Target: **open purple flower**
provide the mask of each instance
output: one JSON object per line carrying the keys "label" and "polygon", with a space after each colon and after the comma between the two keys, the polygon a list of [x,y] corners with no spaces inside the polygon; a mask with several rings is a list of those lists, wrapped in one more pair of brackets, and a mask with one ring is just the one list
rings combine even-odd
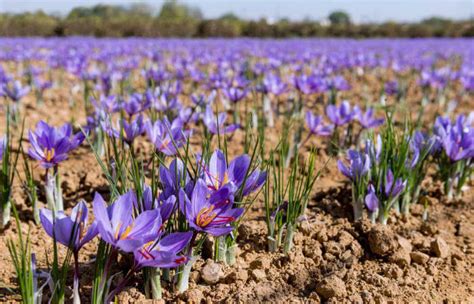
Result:
{"label": "open purple flower", "polygon": [[288,85],[281,80],[281,78],[276,75],[272,73],[268,73],[270,74],[265,74],[264,78],[263,78],[261,86],[260,85],[259,90],[265,94],[272,94],[276,96],[278,96],[284,93],[288,90]]}
{"label": "open purple flower", "polygon": [[368,155],[354,150],[349,150],[348,153],[349,166],[347,166],[340,160],[337,161],[338,168],[341,173],[350,179],[354,182],[360,181],[370,170],[370,159]]}
{"label": "open purple flower", "polygon": [[218,190],[225,186],[229,186],[234,192],[242,186],[242,195],[245,196],[255,191],[261,187],[265,181],[267,176],[266,172],[256,169],[252,172],[249,172],[251,159],[248,155],[242,155],[237,157],[230,162],[229,167],[227,167],[226,158],[221,150],[217,149],[212,155],[208,166],[203,165],[203,178],[208,188],[213,191]]}
{"label": "open purple flower", "polygon": [[42,167],[47,169],[52,167],[67,159],[69,152],[81,144],[85,138],[85,136],[81,131],[74,135],[72,133],[72,128],[70,124],[65,124],[59,128],[55,128],[49,125],[45,121],[41,121],[37,124],[35,132],[29,130],[29,139],[31,146],[28,151],[29,156],[39,161]]}
{"label": "open purple flower", "polygon": [[319,135],[320,136],[329,136],[332,134],[333,130],[334,129],[332,125],[325,125],[323,121],[323,119],[321,115],[314,115],[311,111],[307,111],[306,116],[306,122],[310,130],[311,134]]}
{"label": "open purple flower", "polygon": [[185,144],[187,139],[191,133],[190,131],[184,131],[183,128],[182,121],[179,119],[175,119],[171,124],[166,117],[162,120],[158,120],[153,123],[150,121],[146,122],[145,128],[147,135],[150,140],[155,146],[156,150],[161,152],[169,156],[175,155],[177,153],[177,149],[181,147]]}
{"label": "open purple flower", "polygon": [[54,215],[51,210],[45,209],[40,209],[40,221],[45,231],[50,237],[55,238],[56,241],[63,245],[71,248],[74,252],[78,252],[82,246],[94,238],[98,234],[97,225],[94,221],[86,230],[86,226],[88,221],[88,209],[85,203],[81,201],[73,208],[70,216],[65,215],[63,211],[56,211]]}
{"label": "open purple flower", "polygon": [[150,107],[150,103],[144,98],[142,94],[136,93],[135,93],[130,96],[128,100],[122,102],[122,107],[125,112],[131,117],[136,114],[140,113],[144,111]]}
{"label": "open purple flower", "polygon": [[126,194],[119,196],[115,202],[108,206],[100,194],[96,193],[93,203],[93,208],[98,230],[101,238],[110,245],[125,252],[133,252],[141,247],[145,244],[156,239],[160,232],[162,222],[159,209],[144,211],[136,217],[133,216],[137,198],[133,191],[126,192]]}
{"label": "open purple flower", "polygon": [[232,190],[228,187],[224,187],[217,191],[212,192],[208,189],[207,185],[202,179],[198,179],[190,199],[181,189],[180,195],[181,211],[186,217],[190,226],[197,231],[205,232],[214,236],[221,236],[230,233],[234,228],[231,224],[241,216],[244,210],[243,208],[232,208],[233,202]]}
{"label": "open purple flower", "polygon": [[238,124],[230,124],[226,126],[225,123],[227,119],[227,113],[224,112],[220,113],[216,116],[214,114],[211,107],[208,105],[204,114],[203,121],[210,133],[215,134],[225,134],[233,132],[240,127]]}
{"label": "open purple flower", "polygon": [[326,108],[326,114],[331,121],[333,123],[337,126],[341,126],[351,122],[357,113],[357,111],[354,111],[351,107],[351,106],[348,101],[343,101],[341,105],[338,107],[334,105],[328,105]]}
{"label": "open purple flower", "polygon": [[437,120],[438,126],[435,125],[435,131],[438,135],[439,141],[446,154],[452,162],[456,162],[460,160],[474,158],[474,129],[465,123],[465,116],[460,115],[451,126],[449,120],[447,125],[443,125],[442,120]]}
{"label": "open purple flower", "polygon": [[236,103],[246,97],[248,93],[248,91],[249,90],[238,87],[234,87],[233,86],[229,87],[225,87],[223,90],[224,93],[228,100],[234,103]]}
{"label": "open purple flower", "polygon": [[22,86],[21,82],[19,81],[15,81],[11,84],[5,82],[2,86],[2,90],[5,95],[6,96],[12,100],[12,101],[17,102],[29,93],[31,87],[27,86]]}
{"label": "open purple flower", "polygon": [[375,118],[374,116],[374,112],[373,108],[368,108],[365,113],[361,111],[359,111],[356,115],[357,120],[358,120],[362,127],[367,129],[374,128],[383,124],[385,120],[383,119],[385,118]]}
{"label": "open purple flower", "polygon": [[159,236],[157,240],[149,242],[134,252],[135,262],[141,267],[173,268],[181,265],[187,261],[189,257],[182,255],[177,255],[190,243],[194,232],[176,232],[163,237]]}

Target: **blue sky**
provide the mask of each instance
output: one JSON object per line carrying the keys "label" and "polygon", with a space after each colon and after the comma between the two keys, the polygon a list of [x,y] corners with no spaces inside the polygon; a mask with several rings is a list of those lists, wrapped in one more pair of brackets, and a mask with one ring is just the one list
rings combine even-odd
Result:
{"label": "blue sky", "polygon": [[[438,16],[456,19],[466,19],[474,16],[474,0],[338,0],[182,0],[182,2],[199,7],[206,18],[217,17],[228,12],[232,12],[245,19],[256,19],[263,17],[273,20],[285,17],[294,20],[300,20],[306,18],[322,20],[333,10],[340,9],[347,11],[356,22],[377,22],[390,20],[399,21],[417,21],[430,16]],[[65,14],[72,8],[76,6],[90,6],[101,3],[125,5],[133,3],[147,3],[158,9],[165,0],[146,0],[140,1],[106,0],[102,1],[92,0],[0,0],[0,12],[10,12],[14,13],[41,9],[49,13]]]}

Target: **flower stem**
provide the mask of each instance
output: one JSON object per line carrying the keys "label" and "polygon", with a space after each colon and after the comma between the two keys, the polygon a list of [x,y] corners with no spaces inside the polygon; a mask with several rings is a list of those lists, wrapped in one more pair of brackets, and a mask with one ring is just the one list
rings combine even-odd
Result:
{"label": "flower stem", "polygon": [[80,276],[79,271],[79,262],[78,251],[74,251],[73,253],[74,259],[74,272],[73,291],[73,303],[75,304],[79,304],[81,303],[79,289]]}
{"label": "flower stem", "polygon": [[291,250],[293,246],[294,228],[294,224],[289,224],[287,227],[287,229],[284,244],[284,254],[288,254]]}

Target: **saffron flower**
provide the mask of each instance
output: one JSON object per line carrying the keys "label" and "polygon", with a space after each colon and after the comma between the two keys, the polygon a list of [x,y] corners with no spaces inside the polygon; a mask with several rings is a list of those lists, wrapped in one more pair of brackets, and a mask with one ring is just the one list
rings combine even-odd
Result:
{"label": "saffron flower", "polygon": [[120,119],[120,125],[118,128],[110,127],[112,126],[107,127],[109,134],[113,135],[115,138],[122,139],[128,144],[131,145],[137,136],[141,136],[145,131],[145,124],[143,120],[143,116],[139,115],[129,123],[126,119]]}
{"label": "saffron flower", "polygon": [[30,90],[30,86],[22,86],[21,82],[19,81],[15,81],[11,84],[5,82],[2,86],[2,90],[4,95],[12,100],[12,101],[17,102],[21,100],[22,98],[28,94]]}
{"label": "saffron flower", "polygon": [[86,136],[81,132],[79,132],[74,135],[72,133],[72,128],[70,124],[65,124],[61,127],[55,128],[49,125],[45,121],[40,121],[37,125],[35,131],[29,131],[29,139],[31,146],[28,151],[29,156],[39,161],[41,166],[46,169],[53,167],[65,160],[66,160],[70,151],[76,148],[82,143]]}
{"label": "saffron flower", "polygon": [[382,190],[388,198],[393,199],[399,196],[406,186],[406,181],[402,181],[401,177],[394,181],[394,177],[393,172],[389,169],[386,174],[385,178],[385,182]]}
{"label": "saffron flower", "polygon": [[342,161],[338,160],[337,164],[340,172],[354,182],[361,180],[365,175],[369,172],[371,163],[370,164],[370,159],[368,155],[354,150],[349,150],[348,153],[349,166],[346,166]]}
{"label": "saffron flower", "polygon": [[137,198],[133,191],[126,192],[126,194],[119,196],[115,202],[108,206],[100,194],[96,193],[94,198],[93,205],[94,214],[96,219],[98,231],[103,240],[114,247],[125,252],[133,252],[141,247],[145,244],[156,239],[159,233],[162,222],[159,209],[148,210],[143,212],[134,218],[134,205],[136,205]]}
{"label": "saffron flower", "polygon": [[189,231],[190,232],[180,232],[172,233],[161,238],[161,232],[155,241],[148,242],[134,252],[134,257],[137,264],[141,267],[175,268],[181,265],[187,261],[188,257],[184,255],[178,255],[189,243],[193,236],[193,232]]}
{"label": "saffron flower", "polygon": [[373,108],[368,108],[365,113],[361,111],[357,111],[356,118],[359,122],[363,128],[368,129],[377,127],[383,124],[385,120],[384,118],[375,118],[374,116],[374,112]]}
{"label": "saffron flower", "polygon": [[190,131],[183,131],[183,125],[182,121],[178,118],[171,123],[169,121],[166,117],[162,120],[158,120],[153,123],[151,121],[147,121],[145,128],[146,133],[151,142],[153,143],[157,151],[159,151],[169,156],[175,155],[177,153],[177,149],[181,147],[185,144],[187,139],[191,133]]}
{"label": "saffron flower", "polygon": [[224,112],[220,113],[216,116],[213,112],[211,107],[208,105],[204,114],[203,121],[210,133],[215,134],[227,134],[233,132],[240,127],[238,124],[230,124],[226,126],[225,123],[227,119],[227,113]]}
{"label": "saffron flower", "polygon": [[233,192],[243,186],[242,195],[245,196],[255,191],[261,187],[265,181],[267,176],[266,172],[256,169],[252,172],[248,172],[250,168],[250,164],[251,160],[249,156],[245,154],[237,157],[231,161],[228,167],[225,156],[221,150],[217,149],[212,155],[208,166],[203,166],[203,179],[210,190],[215,191],[229,185]]}
{"label": "saffron flower", "polygon": [[197,231],[204,232],[216,236],[222,236],[231,232],[234,228],[231,224],[241,216],[244,210],[243,208],[232,208],[233,202],[232,190],[228,187],[224,187],[217,191],[211,193],[206,184],[202,179],[198,179],[191,195],[191,199],[181,190],[180,195],[181,211],[186,217],[190,226]]}
{"label": "saffron flower", "polygon": [[237,87],[227,87],[223,89],[223,91],[228,100],[234,103],[236,103],[246,97],[248,93],[248,90]]}
{"label": "saffron flower", "polygon": [[306,122],[310,130],[311,134],[313,134],[321,136],[328,136],[332,134],[334,127],[331,125],[325,125],[323,121],[323,119],[321,115],[314,115],[311,111],[307,111],[306,116]]}
{"label": "saffron flower", "polygon": [[331,122],[337,126],[341,126],[346,124],[352,121],[357,113],[359,111],[351,109],[351,106],[348,101],[343,101],[341,105],[338,107],[334,105],[328,105],[326,108],[326,114],[331,121]]}
{"label": "saffron flower", "polygon": [[365,204],[368,210],[373,213],[376,212],[379,208],[379,201],[376,195],[374,186],[371,183],[368,188],[367,194],[365,198]]}
{"label": "saffron flower", "polygon": [[180,159],[176,158],[170,164],[168,169],[164,165],[160,165],[159,171],[160,173],[160,180],[163,187],[162,193],[160,195],[161,198],[165,199],[173,195],[178,196],[183,184],[185,193],[189,195],[191,194],[194,186],[193,182],[185,170],[183,162]]}
{"label": "saffron flower", "polygon": [[65,246],[70,248],[74,252],[78,252],[82,246],[83,246],[97,235],[97,225],[95,221],[86,229],[85,227],[88,222],[88,209],[85,203],[81,201],[73,208],[70,216],[68,216],[62,211],[57,211],[54,213],[50,210],[44,208],[40,210],[40,221],[46,233],[56,241]]}
{"label": "saffron flower", "polygon": [[268,74],[265,74],[261,85],[258,89],[265,94],[272,94],[276,96],[278,96],[288,91],[288,86],[281,79],[281,78],[276,75],[272,73]]}

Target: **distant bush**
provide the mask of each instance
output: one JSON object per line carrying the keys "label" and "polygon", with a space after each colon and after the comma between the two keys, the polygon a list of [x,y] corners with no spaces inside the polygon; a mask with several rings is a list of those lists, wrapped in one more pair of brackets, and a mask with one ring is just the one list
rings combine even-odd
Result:
{"label": "distant bush", "polygon": [[228,14],[216,19],[204,19],[200,10],[174,1],[167,1],[157,14],[153,8],[145,4],[135,4],[127,7],[111,5],[98,5],[91,7],[78,7],[71,10],[69,14],[63,18],[49,15],[39,11],[33,13],[11,14],[0,14],[0,36],[66,36],[75,35],[105,37],[127,37],[131,36],[160,37],[272,37],[280,38],[293,37],[351,37],[356,38],[387,37],[474,37],[474,20],[457,21],[436,17],[429,18],[417,23],[398,23],[394,22],[357,24],[353,24],[349,15],[342,11],[335,11],[328,16],[329,25],[323,25],[319,22],[310,20],[298,21],[290,21],[285,18],[271,24],[266,19],[254,20],[243,20],[232,14]]}

